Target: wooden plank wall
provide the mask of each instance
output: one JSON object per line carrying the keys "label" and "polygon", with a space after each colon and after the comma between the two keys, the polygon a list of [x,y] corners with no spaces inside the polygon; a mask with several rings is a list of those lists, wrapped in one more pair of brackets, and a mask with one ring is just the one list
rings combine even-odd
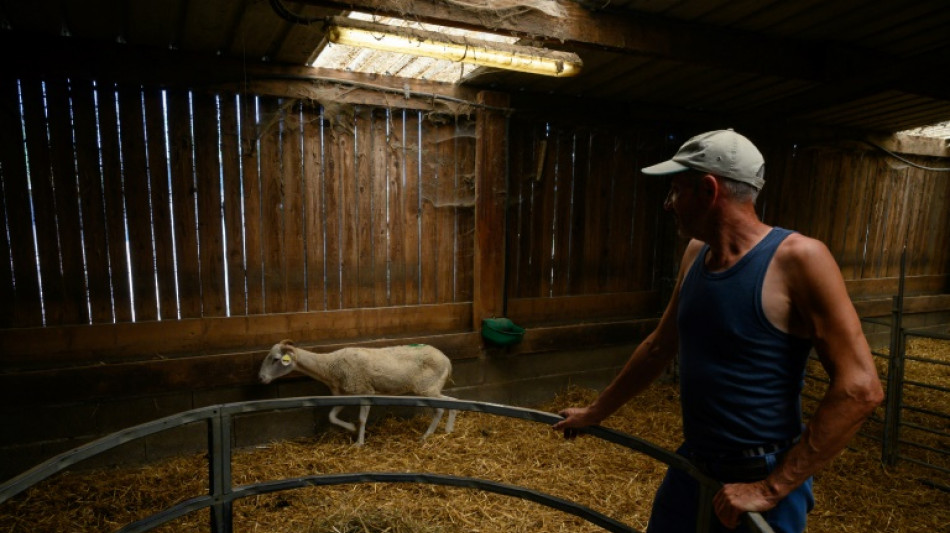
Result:
{"label": "wooden plank wall", "polygon": [[55,82],[4,79],[0,85],[4,226],[3,289],[0,328],[122,323],[461,302],[471,300],[474,209],[474,121],[461,116],[429,120],[420,112],[358,106],[326,111],[321,106],[287,98],[164,90],[81,81]]}
{"label": "wooden plank wall", "polygon": [[[854,300],[888,297],[896,294],[902,253],[906,244],[907,290],[909,294],[950,293],[950,186],[946,174],[913,166],[878,151],[849,147],[776,145],[766,153],[767,167],[766,176],[767,184],[759,201],[759,209],[764,222],[794,229],[823,241],[837,259]],[[924,167],[946,167],[948,162],[940,158],[908,155],[902,157]]]}
{"label": "wooden plank wall", "polygon": [[509,189],[507,275],[508,311],[512,318],[524,321],[581,320],[599,316],[638,315],[654,313],[660,308],[661,275],[668,266],[666,249],[677,246],[676,238],[670,235],[671,222],[661,209],[667,186],[664,180],[650,179],[638,171],[640,167],[665,158],[675,150],[667,135],[657,130],[622,126],[552,123],[512,120]]}

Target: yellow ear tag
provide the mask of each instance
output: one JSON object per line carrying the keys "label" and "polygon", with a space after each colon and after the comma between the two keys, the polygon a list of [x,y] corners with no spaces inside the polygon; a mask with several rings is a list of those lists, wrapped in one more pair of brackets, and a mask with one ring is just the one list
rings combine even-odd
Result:
{"label": "yellow ear tag", "polygon": [[282,356],[281,360],[282,364],[287,365],[291,364],[292,360],[291,356],[288,354],[286,354]]}

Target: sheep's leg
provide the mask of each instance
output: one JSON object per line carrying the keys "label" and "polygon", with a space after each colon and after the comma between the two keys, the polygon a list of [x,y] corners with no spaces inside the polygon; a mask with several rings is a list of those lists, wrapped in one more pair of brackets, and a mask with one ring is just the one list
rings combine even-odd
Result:
{"label": "sheep's leg", "polygon": [[368,417],[368,414],[370,409],[370,405],[366,404],[360,406],[359,420],[359,430],[358,434],[357,445],[364,445],[365,428]]}
{"label": "sheep's leg", "polygon": [[332,408],[329,414],[329,418],[330,422],[334,424],[344,428],[351,432],[356,432],[357,428],[351,423],[342,420],[337,417],[338,413],[342,410],[344,406],[339,406],[339,405]]}
{"label": "sheep's leg", "polygon": [[454,428],[454,424],[457,411],[455,410],[449,410],[449,412],[445,428],[445,433],[448,434],[452,432]]}
{"label": "sheep's leg", "polygon": [[[454,428],[455,418],[458,410],[450,409],[448,415],[445,428],[445,433],[448,434],[452,432]],[[440,395],[440,398],[447,399],[456,399],[445,395]]]}
{"label": "sheep's leg", "polygon": [[442,417],[444,412],[444,408],[436,408],[432,421],[429,426],[425,433],[423,434],[422,439],[425,439],[434,432],[438,425]]}

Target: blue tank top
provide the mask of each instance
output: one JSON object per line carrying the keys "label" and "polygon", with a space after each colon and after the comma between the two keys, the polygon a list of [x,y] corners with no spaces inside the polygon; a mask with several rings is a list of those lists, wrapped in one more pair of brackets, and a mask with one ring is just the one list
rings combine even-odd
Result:
{"label": "blue tank top", "polygon": [[804,372],[811,341],[782,332],[769,322],[764,313],[761,294],[766,271],[777,248],[792,231],[774,227],[766,236],[733,266],[722,272],[707,272],[704,259],[710,247],[705,245],[686,275],[681,286],[677,314],[681,368],[681,394],[685,442],[698,453],[727,454],[798,437],[802,430],[800,395],[804,382]]}

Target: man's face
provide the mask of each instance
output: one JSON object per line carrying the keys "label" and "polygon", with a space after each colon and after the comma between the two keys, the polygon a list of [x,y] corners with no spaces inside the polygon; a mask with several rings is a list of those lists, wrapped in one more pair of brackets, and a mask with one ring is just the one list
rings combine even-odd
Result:
{"label": "man's face", "polygon": [[664,209],[672,211],[675,217],[680,235],[688,238],[697,236],[697,226],[701,209],[699,198],[700,180],[704,174],[698,171],[690,170],[673,175],[671,186],[664,204]]}

